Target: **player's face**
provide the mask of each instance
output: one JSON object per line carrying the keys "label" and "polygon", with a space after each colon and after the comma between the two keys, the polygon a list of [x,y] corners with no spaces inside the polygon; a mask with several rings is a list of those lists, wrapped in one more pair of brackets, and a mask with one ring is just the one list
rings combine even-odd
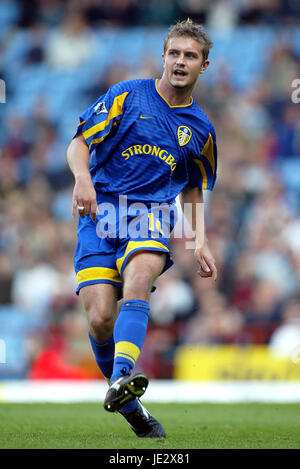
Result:
{"label": "player's face", "polygon": [[203,61],[202,46],[199,42],[189,37],[173,37],[168,42],[166,51],[163,55],[164,69],[164,74],[172,88],[191,88],[194,86],[199,74],[203,73],[209,64],[208,60]]}

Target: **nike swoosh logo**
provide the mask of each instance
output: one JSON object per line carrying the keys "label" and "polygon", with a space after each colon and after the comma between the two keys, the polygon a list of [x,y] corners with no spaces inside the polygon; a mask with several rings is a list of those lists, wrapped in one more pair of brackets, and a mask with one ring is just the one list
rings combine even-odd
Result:
{"label": "nike swoosh logo", "polygon": [[148,119],[153,117],[145,116],[140,115],[140,118],[143,119]]}

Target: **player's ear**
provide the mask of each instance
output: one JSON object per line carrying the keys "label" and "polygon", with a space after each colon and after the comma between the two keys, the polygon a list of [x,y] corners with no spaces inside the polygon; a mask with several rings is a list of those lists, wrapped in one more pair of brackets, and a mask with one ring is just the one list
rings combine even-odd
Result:
{"label": "player's ear", "polygon": [[209,60],[205,60],[202,64],[200,68],[200,70],[199,74],[205,73],[204,72],[207,68],[209,66],[210,62]]}

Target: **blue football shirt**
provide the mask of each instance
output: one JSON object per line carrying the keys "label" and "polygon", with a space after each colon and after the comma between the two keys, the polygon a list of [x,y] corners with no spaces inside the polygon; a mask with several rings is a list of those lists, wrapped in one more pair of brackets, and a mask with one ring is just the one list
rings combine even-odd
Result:
{"label": "blue football shirt", "polygon": [[90,168],[93,183],[97,192],[113,195],[127,195],[129,200],[144,202],[173,203],[176,197],[186,186],[212,190],[215,183],[217,171],[217,151],[215,131],[208,118],[192,98],[190,104],[183,106],[171,106],[159,92],[156,79],[138,79],[118,83],[112,87],[81,115],[76,135],[82,133],[91,153]]}

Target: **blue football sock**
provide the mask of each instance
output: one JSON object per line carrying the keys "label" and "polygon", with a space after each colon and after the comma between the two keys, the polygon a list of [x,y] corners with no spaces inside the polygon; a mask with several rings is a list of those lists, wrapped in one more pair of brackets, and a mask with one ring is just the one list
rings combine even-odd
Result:
{"label": "blue football sock", "polygon": [[[114,354],[115,346],[113,336],[112,336],[106,341],[102,342],[98,342],[93,338],[90,333],[88,333],[90,341],[95,357],[97,364],[104,376],[108,383],[110,382],[110,378],[113,370],[114,358]],[[127,412],[134,411],[136,407],[136,399],[124,405],[121,410]]]}
{"label": "blue football sock", "polygon": [[109,382],[113,370],[114,356],[115,347],[113,335],[106,341],[102,342],[98,342],[93,338],[89,332],[88,334],[95,357],[97,364],[107,381]]}
{"label": "blue football sock", "polygon": [[118,377],[131,372],[139,355],[145,340],[148,321],[149,309],[149,303],[141,300],[126,300],[123,304],[115,324],[114,330],[115,352],[114,364],[111,379],[111,383]]}

